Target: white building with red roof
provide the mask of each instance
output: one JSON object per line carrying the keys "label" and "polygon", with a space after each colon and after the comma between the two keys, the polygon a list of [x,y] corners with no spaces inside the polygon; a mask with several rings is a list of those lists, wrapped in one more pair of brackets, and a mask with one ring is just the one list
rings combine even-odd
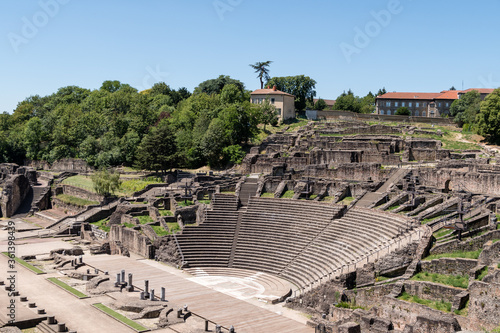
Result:
{"label": "white building with red roof", "polygon": [[254,90],[251,94],[251,103],[255,104],[259,104],[264,103],[265,99],[269,99],[270,103],[276,107],[277,112],[279,120],[285,120],[295,118],[295,96],[281,91],[277,89],[274,85],[273,88],[261,89]]}
{"label": "white building with red roof", "polygon": [[451,104],[454,100],[458,99],[464,94],[470,91],[474,90],[478,91],[483,99],[495,89],[480,89],[472,88],[465,90],[447,90],[436,93],[397,92],[390,92],[377,96],[375,105],[376,107],[375,113],[383,115],[395,115],[396,111],[401,107],[406,107],[411,111],[411,116],[430,117],[436,117],[448,115],[450,112],[450,108]]}

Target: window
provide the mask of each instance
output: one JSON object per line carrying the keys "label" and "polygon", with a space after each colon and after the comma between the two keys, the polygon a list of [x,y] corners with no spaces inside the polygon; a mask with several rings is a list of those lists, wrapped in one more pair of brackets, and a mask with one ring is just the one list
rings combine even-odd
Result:
{"label": "window", "polygon": [[275,104],[275,98],[271,98],[271,104]]}
{"label": "window", "polygon": [[406,103],[404,101],[403,100],[402,105],[404,108]]}
{"label": "window", "polygon": [[391,106],[391,102],[387,101],[389,102],[386,102],[386,106],[389,107]]}
{"label": "window", "polygon": [[416,107],[419,107],[420,105],[420,103],[418,102],[416,102]]}
{"label": "window", "polygon": [[440,101],[438,104],[438,107],[441,107],[442,105],[442,103]]}
{"label": "window", "polygon": [[391,110],[388,110],[387,113],[387,115],[391,115]]}
{"label": "window", "polygon": [[278,116],[279,116],[283,115],[281,113],[281,108],[277,108],[277,112]]}
{"label": "window", "polygon": [[426,116],[426,112],[424,110],[422,113],[423,118],[424,117]]}
{"label": "window", "polygon": [[384,110],[380,110],[380,114],[383,115],[384,115]]}
{"label": "window", "polygon": [[445,106],[448,107],[449,107],[449,102],[446,102]]}
{"label": "window", "polygon": [[395,105],[393,106],[398,107],[398,102],[395,102]]}
{"label": "window", "polygon": [[423,102],[423,106],[426,107],[427,103],[428,102]]}
{"label": "window", "polygon": [[418,118],[419,114],[419,111],[417,111],[419,110],[415,111],[415,116],[417,116]]}
{"label": "window", "polygon": [[412,102],[409,102],[409,107],[412,107]]}

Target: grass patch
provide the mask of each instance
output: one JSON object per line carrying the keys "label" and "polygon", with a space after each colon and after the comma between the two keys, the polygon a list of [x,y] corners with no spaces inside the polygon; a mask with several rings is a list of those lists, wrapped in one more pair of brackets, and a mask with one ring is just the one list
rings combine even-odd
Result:
{"label": "grass patch", "polygon": [[442,258],[459,258],[474,259],[478,259],[479,256],[483,249],[479,249],[475,251],[458,251],[451,253],[447,253],[430,255],[425,258],[422,259],[424,260],[430,260]]}
{"label": "grass patch", "polygon": [[265,198],[274,198],[274,193],[266,192],[265,192],[261,194],[260,197]]}
{"label": "grass patch", "polygon": [[142,215],[140,216],[136,216],[136,217],[139,221],[140,224],[146,224],[154,222],[152,218],[148,215]]}
{"label": "grass patch", "polygon": [[388,211],[391,211],[396,209],[400,207],[400,205],[395,205],[397,206],[393,206],[388,209]]}
{"label": "grass patch", "polygon": [[385,281],[386,280],[390,279],[390,277],[382,276],[377,276],[375,280],[377,282]]}
{"label": "grass patch", "polygon": [[340,302],[336,304],[335,303],[335,307],[340,308],[355,309],[362,309],[366,310],[366,308],[361,306],[357,306],[355,303],[345,302]]}
{"label": "grass patch", "polygon": [[107,218],[94,222],[89,223],[96,226],[100,229],[106,232],[109,232],[110,230],[110,226],[107,226],[107,224],[109,220],[109,218]]}
{"label": "grass patch", "polygon": [[335,197],[333,196],[325,196],[322,200],[322,201],[329,202],[333,201]]}
{"label": "grass patch", "polygon": [[292,190],[287,190],[289,191],[285,191],[281,197],[282,198],[286,198],[290,199],[293,198],[294,194],[294,191]]}
{"label": "grass patch", "polygon": [[83,298],[87,298],[90,297],[70,286],[64,282],[54,277],[50,277],[52,278],[47,278],[47,280],[56,285],[67,291],[77,297],[81,299]]}
{"label": "grass patch", "polygon": [[161,183],[161,179],[159,178],[153,177],[149,177],[145,179],[133,179],[123,180],[120,188],[118,192],[119,194],[127,196],[132,194],[135,192],[143,190],[147,185]]}
{"label": "grass patch", "polygon": [[443,228],[433,233],[433,235],[435,238],[439,238],[450,234],[453,232],[453,229],[445,229]]}
{"label": "grass patch", "polygon": [[98,201],[94,201],[81,198],[65,194],[60,194],[55,197],[65,203],[82,207],[84,206],[93,205],[98,205],[99,203]]}
{"label": "grass patch", "polygon": [[318,195],[314,194],[313,194],[309,196],[310,201],[311,200],[315,199]]}
{"label": "grass patch", "polygon": [[163,209],[159,209],[160,216],[173,216],[173,212],[170,210]]}
{"label": "grass patch", "polygon": [[423,299],[417,296],[408,294],[409,293],[403,292],[401,296],[398,297],[398,299],[409,302],[421,304],[440,311],[449,312],[451,311],[451,304],[452,303],[443,301],[444,300],[436,301]]}
{"label": "grass patch", "polygon": [[90,176],[78,175],[75,176],[72,176],[67,178],[62,181],[62,184],[69,185],[84,189],[88,191],[96,193],[93,187],[93,183]]}
{"label": "grass patch", "polygon": [[160,224],[159,226],[151,225],[152,228],[159,237],[165,236],[169,234],[168,230],[165,230]]}
{"label": "grass patch", "polygon": [[426,219],[421,220],[421,224],[423,225],[428,223],[439,218],[441,216],[436,216],[438,217],[428,218],[424,218]]}
{"label": "grass patch", "polygon": [[111,316],[117,320],[130,327],[139,332],[145,331],[149,330],[145,327],[126,317],[125,316],[118,313],[110,308],[106,306],[101,303],[97,303],[92,305],[94,306],[94,307],[107,314]]}
{"label": "grass patch", "polygon": [[36,274],[44,274],[46,273],[42,270],[17,257],[11,257],[8,252],[2,252],[4,255],[11,259],[13,259],[18,263]]}
{"label": "grass patch", "polygon": [[181,230],[179,224],[176,222],[168,222],[166,223],[172,233],[175,233]]}
{"label": "grass patch", "polygon": [[481,271],[477,278],[477,280],[482,281],[482,280],[488,273],[488,266],[485,266]]}
{"label": "grass patch", "polygon": [[411,278],[411,280],[422,281],[427,281],[451,286],[461,288],[467,289],[469,281],[469,277],[466,275],[446,275],[434,273],[424,272],[420,272]]}
{"label": "grass patch", "polygon": [[178,205],[182,207],[186,207],[189,206],[194,205],[193,201],[191,200],[185,200],[177,202]]}
{"label": "grass patch", "polygon": [[349,205],[353,200],[354,202],[355,198],[351,196],[349,197],[345,197],[340,203],[340,204]]}
{"label": "grass patch", "polygon": [[466,317],[468,316],[469,300],[468,300],[466,304],[463,309],[458,310],[454,310],[454,313],[458,315]]}
{"label": "grass patch", "polygon": [[209,205],[211,202],[211,200],[198,200],[198,202],[204,204]]}
{"label": "grass patch", "polygon": [[136,225],[131,223],[123,223],[124,226],[129,228],[133,228],[137,226]]}

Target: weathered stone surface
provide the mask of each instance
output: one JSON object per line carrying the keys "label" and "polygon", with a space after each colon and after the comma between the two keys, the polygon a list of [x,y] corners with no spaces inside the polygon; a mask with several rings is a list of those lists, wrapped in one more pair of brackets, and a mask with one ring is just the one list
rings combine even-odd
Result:
{"label": "weathered stone surface", "polygon": [[341,333],[361,333],[361,328],[360,324],[353,322],[349,322],[344,324],[343,324],[338,327],[338,332]]}
{"label": "weathered stone surface", "polygon": [[470,297],[469,304],[468,316],[471,323],[473,325],[477,328],[483,327],[490,330],[497,327],[499,325],[500,299],[500,284],[494,283],[486,283],[479,281],[473,281],[469,286]]}
{"label": "weathered stone surface", "polygon": [[64,256],[76,256],[83,255],[84,253],[83,249],[81,247],[77,246],[74,247],[70,249],[63,249],[65,248],[55,249],[50,251],[50,257],[54,257],[56,253]]}
{"label": "weathered stone surface", "polygon": [[7,181],[3,184],[0,199],[0,206],[1,212],[3,217],[10,217],[15,214],[16,211],[19,207],[27,195],[30,189],[30,184],[27,178],[22,174],[18,174],[9,177]]}
{"label": "weathered stone surface", "polygon": [[485,244],[485,245],[483,250],[479,256],[478,261],[479,261],[479,265],[486,265],[496,264],[500,262],[500,242],[497,242],[493,243],[490,241]]}
{"label": "weathered stone surface", "polygon": [[470,270],[477,266],[478,260],[474,259],[452,258],[442,258],[429,261],[421,261],[420,264],[421,270],[431,273],[458,275],[467,275]]}
{"label": "weathered stone surface", "polygon": [[436,315],[422,315],[417,317],[416,321],[413,325],[412,333],[453,333],[461,330],[460,326],[457,320],[454,318]]}
{"label": "weathered stone surface", "polygon": [[378,275],[395,275],[399,273],[404,273],[407,267],[412,261],[419,243],[413,243],[399,250],[393,252],[383,257],[376,261],[375,265],[375,269]]}

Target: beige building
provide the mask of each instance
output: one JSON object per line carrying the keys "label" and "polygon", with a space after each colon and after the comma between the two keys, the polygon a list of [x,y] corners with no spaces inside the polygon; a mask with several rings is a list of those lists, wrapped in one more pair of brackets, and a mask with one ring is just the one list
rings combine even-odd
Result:
{"label": "beige building", "polygon": [[476,90],[480,93],[482,100],[495,89],[476,89],[472,88],[467,90],[448,90],[437,93],[394,92],[390,92],[376,97],[376,109],[375,113],[383,115],[394,115],[399,107],[406,107],[411,111],[411,116],[424,117],[435,117],[446,116],[450,114],[450,107],[454,100],[458,99],[464,94],[472,90]]}
{"label": "beige building", "polygon": [[270,103],[276,107],[277,112],[279,120],[285,120],[295,118],[295,107],[294,103],[295,99],[294,95],[293,95],[277,90],[275,85],[272,89],[257,89],[251,93],[251,103],[256,104],[260,104],[264,102],[266,98],[269,99]]}

